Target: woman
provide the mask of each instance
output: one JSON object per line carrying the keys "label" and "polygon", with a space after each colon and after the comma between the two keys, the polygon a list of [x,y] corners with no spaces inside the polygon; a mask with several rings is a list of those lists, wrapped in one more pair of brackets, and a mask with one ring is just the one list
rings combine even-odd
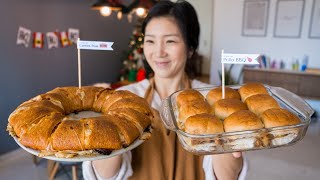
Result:
{"label": "woman", "polygon": [[[159,110],[161,105],[161,100],[178,90],[188,88],[195,88],[209,86],[196,80],[188,79],[194,75],[195,59],[199,41],[199,25],[196,13],[193,7],[187,2],[183,1],[175,3],[168,1],[161,1],[151,9],[142,26],[142,31],[144,35],[144,54],[148,63],[154,72],[154,77],[149,80],[144,80],[138,83],[133,84],[120,88],[132,91],[140,96],[145,97],[154,109]],[[246,166],[242,158],[240,153],[217,155],[196,156],[184,150],[181,145],[175,133],[166,130],[159,117],[157,112],[156,117],[153,123],[154,130],[150,139],[146,141],[141,145],[130,152],[112,158],[83,163],[83,169],[84,177],[88,179],[181,179],[185,180],[190,179],[232,179],[243,179],[246,172]]]}

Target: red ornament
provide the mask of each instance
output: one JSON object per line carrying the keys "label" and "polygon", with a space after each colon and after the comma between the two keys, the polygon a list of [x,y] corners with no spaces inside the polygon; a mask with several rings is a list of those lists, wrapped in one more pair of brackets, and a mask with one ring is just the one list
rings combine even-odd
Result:
{"label": "red ornament", "polygon": [[138,48],[137,51],[140,55],[141,54],[143,53],[143,49],[142,48]]}
{"label": "red ornament", "polygon": [[145,79],[146,77],[146,72],[144,68],[140,68],[137,73],[136,80],[136,81],[140,81]]}

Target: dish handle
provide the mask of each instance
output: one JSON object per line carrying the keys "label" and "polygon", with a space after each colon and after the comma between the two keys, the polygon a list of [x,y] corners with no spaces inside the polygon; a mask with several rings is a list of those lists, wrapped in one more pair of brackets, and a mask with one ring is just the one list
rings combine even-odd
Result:
{"label": "dish handle", "polygon": [[161,107],[160,114],[161,119],[167,129],[174,131],[176,130],[176,125],[175,127],[173,116],[170,105],[170,95],[169,97],[163,100],[162,101]]}
{"label": "dish handle", "polygon": [[306,118],[310,118],[314,112],[314,111],[310,105],[303,99],[295,94],[283,88],[279,87],[268,86],[269,89],[272,94],[277,98],[297,112]]}

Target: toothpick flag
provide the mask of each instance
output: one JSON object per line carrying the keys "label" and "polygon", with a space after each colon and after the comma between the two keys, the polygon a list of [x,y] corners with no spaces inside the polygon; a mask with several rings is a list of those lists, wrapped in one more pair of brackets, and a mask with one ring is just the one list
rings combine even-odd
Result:
{"label": "toothpick flag", "polygon": [[79,37],[77,40],[78,58],[78,76],[79,88],[81,88],[81,62],[80,49],[95,50],[109,50],[113,51],[112,46],[114,42],[110,42],[94,41],[81,41]]}
{"label": "toothpick flag", "polygon": [[99,50],[113,50],[112,48],[113,42],[109,42],[95,41],[82,41],[78,40],[77,47],[78,49],[82,49]]}
{"label": "toothpick flag", "polygon": [[221,54],[222,74],[222,97],[224,100],[225,96],[225,77],[224,68],[224,64],[259,64],[259,62],[257,60],[257,58],[261,55],[257,54],[236,54],[224,53],[224,50],[222,50]]}
{"label": "toothpick flag", "polygon": [[221,63],[234,64],[259,64],[259,61],[258,63],[257,59],[259,56],[259,54],[235,54],[223,53],[222,52]]}

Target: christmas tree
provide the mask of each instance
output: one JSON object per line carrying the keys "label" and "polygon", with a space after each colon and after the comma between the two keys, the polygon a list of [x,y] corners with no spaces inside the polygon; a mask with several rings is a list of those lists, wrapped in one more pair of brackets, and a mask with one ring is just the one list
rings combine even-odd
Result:
{"label": "christmas tree", "polygon": [[127,80],[131,82],[139,81],[145,79],[145,72],[143,64],[144,59],[143,52],[143,35],[141,32],[141,28],[138,24],[134,29],[133,33],[130,38],[129,45],[129,50],[124,53],[123,67],[120,72],[120,80]]}

